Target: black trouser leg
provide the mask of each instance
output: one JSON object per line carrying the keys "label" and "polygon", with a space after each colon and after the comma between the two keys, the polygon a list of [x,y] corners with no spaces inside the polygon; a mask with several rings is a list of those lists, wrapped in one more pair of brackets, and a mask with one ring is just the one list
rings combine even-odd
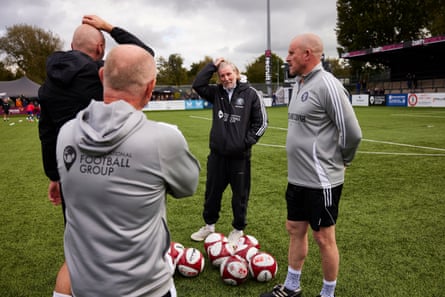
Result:
{"label": "black trouser leg", "polygon": [[226,169],[227,165],[226,159],[219,155],[213,153],[208,156],[207,165],[207,175],[204,206],[203,214],[203,218],[206,224],[214,224],[218,221],[219,217],[219,213],[221,208],[221,202],[223,193],[228,184],[228,178],[226,173]]}

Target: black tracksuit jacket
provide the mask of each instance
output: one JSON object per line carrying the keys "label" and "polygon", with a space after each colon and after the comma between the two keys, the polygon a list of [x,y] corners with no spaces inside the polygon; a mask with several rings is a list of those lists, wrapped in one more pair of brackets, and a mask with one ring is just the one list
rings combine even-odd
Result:
{"label": "black tracksuit jacket", "polygon": [[199,72],[192,86],[195,91],[204,99],[213,104],[213,118],[209,144],[211,151],[227,157],[249,157],[251,148],[264,133],[268,123],[266,110],[259,93],[247,83],[242,83],[237,80],[237,85],[233,92],[231,101],[229,102],[227,93],[221,84],[215,85],[210,85],[209,82],[212,76],[217,70],[213,63],[209,63]]}

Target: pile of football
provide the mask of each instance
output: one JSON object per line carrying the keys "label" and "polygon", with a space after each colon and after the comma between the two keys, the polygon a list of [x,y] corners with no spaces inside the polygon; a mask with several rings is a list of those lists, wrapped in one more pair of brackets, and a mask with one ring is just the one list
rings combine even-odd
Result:
{"label": "pile of football", "polygon": [[167,254],[167,258],[169,259],[169,264],[171,264],[173,273],[177,270],[183,277],[194,277],[199,275],[204,269],[205,263],[205,259],[202,253],[198,249],[190,247],[186,248],[182,244],[175,242],[171,242],[169,250]]}
{"label": "pile of football", "polygon": [[224,283],[231,285],[239,285],[246,281],[250,277],[259,282],[267,282],[275,277],[278,269],[276,259],[270,254],[260,250],[260,245],[258,240],[252,235],[244,235],[236,242],[229,242],[227,237],[224,234],[215,232],[208,235],[204,241],[204,248],[207,254],[208,259],[213,266],[219,268],[221,277]]}

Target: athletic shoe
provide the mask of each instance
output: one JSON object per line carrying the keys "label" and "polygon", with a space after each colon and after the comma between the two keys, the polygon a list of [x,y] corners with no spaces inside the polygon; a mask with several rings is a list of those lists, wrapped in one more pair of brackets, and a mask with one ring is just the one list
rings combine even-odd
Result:
{"label": "athletic shoe", "polygon": [[215,231],[213,230],[207,226],[205,226],[201,228],[196,232],[191,235],[191,239],[195,241],[201,241],[205,240],[205,238],[209,235]]}
{"label": "athletic shoe", "polygon": [[[321,295],[317,295],[316,297],[323,297]],[[335,297],[335,295],[333,296]]]}
{"label": "athletic shoe", "polygon": [[237,243],[240,237],[244,235],[243,230],[241,230],[233,229],[230,233],[228,237],[228,241],[233,243]]}
{"label": "athletic shoe", "polygon": [[302,290],[303,289],[299,288],[295,290],[290,290],[286,288],[285,287],[284,285],[280,284],[279,284],[275,286],[271,292],[267,292],[260,295],[260,297],[302,297]]}

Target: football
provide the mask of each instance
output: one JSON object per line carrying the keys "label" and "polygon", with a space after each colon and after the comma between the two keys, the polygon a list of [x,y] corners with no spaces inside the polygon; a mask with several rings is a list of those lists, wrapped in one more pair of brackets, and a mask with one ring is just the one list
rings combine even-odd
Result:
{"label": "football", "polygon": [[240,284],[247,280],[249,274],[247,261],[236,255],[234,255],[229,257],[224,260],[220,267],[220,274],[224,283],[235,286]]}
{"label": "football", "polygon": [[278,265],[274,257],[268,253],[264,252],[259,252],[250,258],[249,266],[249,270],[252,277],[256,280],[260,282],[265,282],[269,281],[275,277],[278,269]]}
{"label": "football", "polygon": [[224,242],[228,242],[228,240],[226,236],[224,234],[215,232],[210,234],[205,238],[204,243],[204,250],[207,251],[209,247],[210,246],[217,242],[221,241]]}
{"label": "football", "polygon": [[194,277],[199,275],[204,269],[205,264],[205,260],[202,254],[198,249],[194,248],[185,248],[183,254],[179,259],[177,263],[177,269],[180,274],[186,277]]}
{"label": "football", "polygon": [[235,254],[235,247],[232,243],[220,241],[219,241],[211,245],[210,245],[207,251],[207,254],[210,261],[214,266],[219,267],[224,260],[229,257]]}
{"label": "football", "polygon": [[183,254],[185,249],[183,245],[179,243],[175,242],[172,241],[170,244],[170,248],[168,252],[168,256],[169,256],[171,260],[171,264],[172,264],[174,269],[176,269],[176,266],[179,260]]}
{"label": "football", "polygon": [[236,247],[235,254],[241,257],[247,261],[248,262],[250,262],[250,258],[254,255],[259,251],[257,247],[248,245],[246,244],[242,244],[244,245],[239,245]]}
{"label": "football", "polygon": [[242,235],[238,240],[236,244],[240,246],[243,245],[247,245],[257,247],[255,248],[260,249],[260,244],[258,240],[254,236],[250,235]]}

